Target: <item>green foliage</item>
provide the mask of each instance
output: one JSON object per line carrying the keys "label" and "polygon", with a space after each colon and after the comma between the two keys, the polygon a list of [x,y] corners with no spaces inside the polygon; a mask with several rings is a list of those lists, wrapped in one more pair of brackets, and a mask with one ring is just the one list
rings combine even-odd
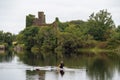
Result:
{"label": "green foliage", "polygon": [[0,43],[3,43],[4,41],[3,36],[4,38],[4,34],[3,31],[0,31]]}
{"label": "green foliage", "polygon": [[37,43],[36,45],[40,46],[39,47],[39,48],[43,54],[47,53],[46,54],[49,52],[54,52],[54,50],[56,46],[57,43],[56,42],[57,40],[55,32],[53,28],[54,27],[45,26],[41,27],[38,33],[35,38]]}
{"label": "green foliage", "polygon": [[58,17],[56,17],[55,22],[60,22]]}
{"label": "green foliage", "polygon": [[[77,53],[78,53],[80,47],[81,49],[82,45],[82,44],[80,39],[71,33],[66,32],[62,32],[58,34],[58,45],[57,50],[61,50],[63,54],[70,55]],[[59,53],[58,52],[58,54],[59,54]]]}
{"label": "green foliage", "polygon": [[[41,26],[39,27],[35,26],[31,26],[33,21],[35,18],[35,16],[33,15],[28,15],[26,18],[26,28],[22,31],[20,33],[17,37],[18,43],[20,44],[24,44],[26,48],[26,49],[30,50],[38,56],[39,55],[47,56],[51,54],[55,54],[59,57],[63,57],[63,54],[69,55],[69,56],[71,55],[80,53],[81,49],[85,48],[89,49],[94,48],[102,48],[100,49],[108,48],[112,49],[111,48],[119,45],[120,39],[120,26],[119,26],[116,28],[112,19],[112,18],[111,14],[106,11],[108,10],[100,10],[98,13],[94,14],[95,13],[91,14],[91,15],[88,21],[76,20],[71,21],[67,22],[60,22],[58,17],[55,21],[51,26]],[[4,32],[0,32],[0,36],[3,36],[1,34]],[[2,41],[2,38],[0,37],[0,41]]]}
{"label": "green foliage", "polygon": [[28,27],[26,28],[22,31],[20,33],[17,37],[18,42],[25,45],[26,47],[26,49],[30,50],[34,45],[36,43],[35,40],[35,35],[38,33],[39,29],[40,28],[34,26],[32,27]]}
{"label": "green foliage", "polygon": [[0,31],[0,43],[7,43],[10,47],[12,45],[13,37],[13,35],[12,34],[8,32],[4,33],[3,31]]}
{"label": "green foliage", "polygon": [[81,25],[85,23],[84,21],[80,20],[75,20],[68,22],[71,24],[77,25]]}
{"label": "green foliage", "polygon": [[116,31],[120,33],[120,25],[119,25],[116,30]]}
{"label": "green foliage", "polygon": [[120,32],[115,31],[115,33],[114,31],[111,35],[111,40],[120,40]]}
{"label": "green foliage", "polygon": [[0,31],[0,45],[3,45],[7,48],[5,49],[10,49],[8,48],[12,46],[12,42],[13,42],[15,38],[14,35],[13,36],[10,32],[6,32]]}
{"label": "green foliage", "polygon": [[111,31],[114,27],[115,26],[113,20],[112,21],[112,16],[110,15],[111,14],[106,11],[108,10],[99,10],[101,11],[95,14],[94,13],[92,14],[91,15],[89,20],[88,21],[89,29],[88,33],[93,36],[95,40],[97,40],[104,41],[108,39],[110,35],[109,35]]}
{"label": "green foliage", "polygon": [[58,27],[61,32],[64,32],[65,28],[70,26],[67,24],[69,23],[64,23],[58,22]]}
{"label": "green foliage", "polygon": [[77,37],[81,37],[83,35],[79,28],[78,29],[75,25],[71,25],[65,29],[65,32],[72,33],[73,35]]}
{"label": "green foliage", "polygon": [[12,39],[12,34],[8,32],[6,33],[4,33],[4,37],[2,38],[4,38],[4,42],[7,43],[9,44],[7,45],[12,45],[13,37]]}
{"label": "green foliage", "polygon": [[110,35],[110,39],[108,41],[108,47],[111,48],[115,48],[119,47],[120,41],[120,27],[118,25],[118,27],[114,29]]}
{"label": "green foliage", "polygon": [[35,19],[35,15],[29,14],[30,15],[26,16],[26,27],[29,27],[33,25],[33,20]]}

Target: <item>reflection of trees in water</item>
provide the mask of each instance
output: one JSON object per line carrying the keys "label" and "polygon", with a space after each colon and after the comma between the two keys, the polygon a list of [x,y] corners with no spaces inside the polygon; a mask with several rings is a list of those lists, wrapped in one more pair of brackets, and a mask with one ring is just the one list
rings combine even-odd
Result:
{"label": "reflection of trees in water", "polygon": [[113,55],[113,52],[111,56],[110,54],[109,56],[111,60],[111,63],[115,64],[113,65],[115,69],[117,69],[120,75],[120,54],[118,54],[114,53]]}
{"label": "reflection of trees in water", "polygon": [[45,71],[33,71],[27,70],[26,72],[27,76],[26,74],[26,80],[45,80]]}
{"label": "reflection of trees in water", "polygon": [[[118,68],[120,73],[120,55],[119,55],[112,53],[100,53],[96,55],[92,55],[92,57],[89,53],[89,55],[80,55],[74,56],[76,55],[69,57],[71,56],[67,57],[64,56],[63,59],[66,67],[72,67],[76,68],[74,67],[78,68],[87,67],[88,71],[87,72],[88,76],[92,79],[90,80],[108,80],[112,79],[112,78],[114,74],[115,69],[118,70]],[[44,57],[41,55],[37,56],[27,52],[28,53],[20,54],[19,53],[20,59],[20,60],[24,62],[26,64],[32,65],[34,66],[38,65],[36,66],[57,66],[59,63],[61,59],[55,57],[57,56],[53,55],[49,55],[45,57]]]}
{"label": "reflection of trees in water", "polygon": [[[109,57],[109,63],[111,63],[112,67],[114,70],[115,71],[116,69],[119,73],[120,75],[120,54],[116,53],[108,53],[107,56],[108,59]],[[110,65],[109,67],[111,67]]]}
{"label": "reflection of trees in water", "polygon": [[51,66],[56,65],[56,56],[54,55],[49,55],[45,57],[42,56],[44,55],[38,55],[40,56],[35,55],[30,52],[25,52],[27,53],[17,55],[19,56],[21,61],[22,61],[26,64],[34,66],[46,66],[50,65]]}
{"label": "reflection of trees in water", "polygon": [[88,73],[87,71],[89,78],[90,76],[91,80],[111,80],[113,76],[113,72],[114,70],[113,65],[114,65],[108,57],[109,56],[104,56],[106,55],[102,56],[104,55],[100,56],[97,56],[94,60],[93,58],[93,62],[92,60],[91,62],[88,66]]}
{"label": "reflection of trees in water", "polygon": [[7,52],[0,54],[0,62],[8,62],[12,61],[13,57],[13,52],[9,51],[5,51]]}
{"label": "reflection of trees in water", "polygon": [[19,56],[21,61],[22,61],[26,64],[36,66],[58,66],[61,60],[63,60],[65,64],[66,67],[77,67],[75,68],[81,67],[85,67],[85,66],[87,62],[87,57],[81,56],[77,57],[79,56],[73,56],[69,57],[71,56],[67,57],[65,56],[62,58],[57,58],[56,55],[52,54],[53,55],[49,55],[45,57],[44,57],[41,55],[37,56],[32,54],[33,53],[27,52],[23,54],[18,54],[18,56]]}

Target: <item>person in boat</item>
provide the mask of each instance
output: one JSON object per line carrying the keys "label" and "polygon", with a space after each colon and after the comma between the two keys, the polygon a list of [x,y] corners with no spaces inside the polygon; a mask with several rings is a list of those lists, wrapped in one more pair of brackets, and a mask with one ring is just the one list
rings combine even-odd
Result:
{"label": "person in boat", "polygon": [[61,69],[63,69],[64,65],[63,61],[61,61],[59,67]]}
{"label": "person in boat", "polygon": [[61,61],[59,66],[60,70],[61,77],[62,76],[64,75],[64,70],[63,69],[64,65],[63,61]]}

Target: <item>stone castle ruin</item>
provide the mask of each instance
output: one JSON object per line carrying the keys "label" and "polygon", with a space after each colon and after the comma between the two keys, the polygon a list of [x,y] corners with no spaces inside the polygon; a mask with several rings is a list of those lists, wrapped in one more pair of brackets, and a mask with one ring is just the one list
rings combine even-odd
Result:
{"label": "stone castle ruin", "polygon": [[30,14],[26,16],[26,27],[33,26],[40,26],[38,27],[45,26],[50,26],[57,27],[56,19],[53,23],[49,24],[47,24],[46,21],[44,12],[38,12],[38,18],[35,17],[35,15]]}
{"label": "stone castle ruin", "polygon": [[38,18],[35,18],[33,21],[33,25],[41,26],[46,24],[44,12],[38,12]]}
{"label": "stone castle ruin", "polygon": [[46,24],[46,21],[44,12],[38,12],[38,18],[35,17],[35,15],[30,14],[26,16],[26,27],[33,26],[48,26],[53,24],[54,23],[50,24]]}

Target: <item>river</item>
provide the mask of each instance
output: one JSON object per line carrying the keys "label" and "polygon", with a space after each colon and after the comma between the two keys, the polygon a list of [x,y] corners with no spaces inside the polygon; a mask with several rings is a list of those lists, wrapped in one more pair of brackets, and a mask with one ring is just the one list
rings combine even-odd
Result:
{"label": "river", "polygon": [[[102,53],[96,56],[80,56],[68,57],[63,59],[65,64],[65,67],[63,71],[65,73],[60,73],[60,71],[56,70],[49,69],[56,67],[57,63],[58,65],[61,59],[56,59],[56,57],[52,56],[46,57],[46,59],[39,58],[37,59],[33,57],[35,56],[29,56],[29,57],[23,54],[19,54],[19,55],[13,52],[7,52],[5,53],[0,53],[0,80],[119,80],[120,78],[120,59],[119,55],[111,53]],[[33,69],[37,67],[41,67],[45,69],[43,70]]]}

